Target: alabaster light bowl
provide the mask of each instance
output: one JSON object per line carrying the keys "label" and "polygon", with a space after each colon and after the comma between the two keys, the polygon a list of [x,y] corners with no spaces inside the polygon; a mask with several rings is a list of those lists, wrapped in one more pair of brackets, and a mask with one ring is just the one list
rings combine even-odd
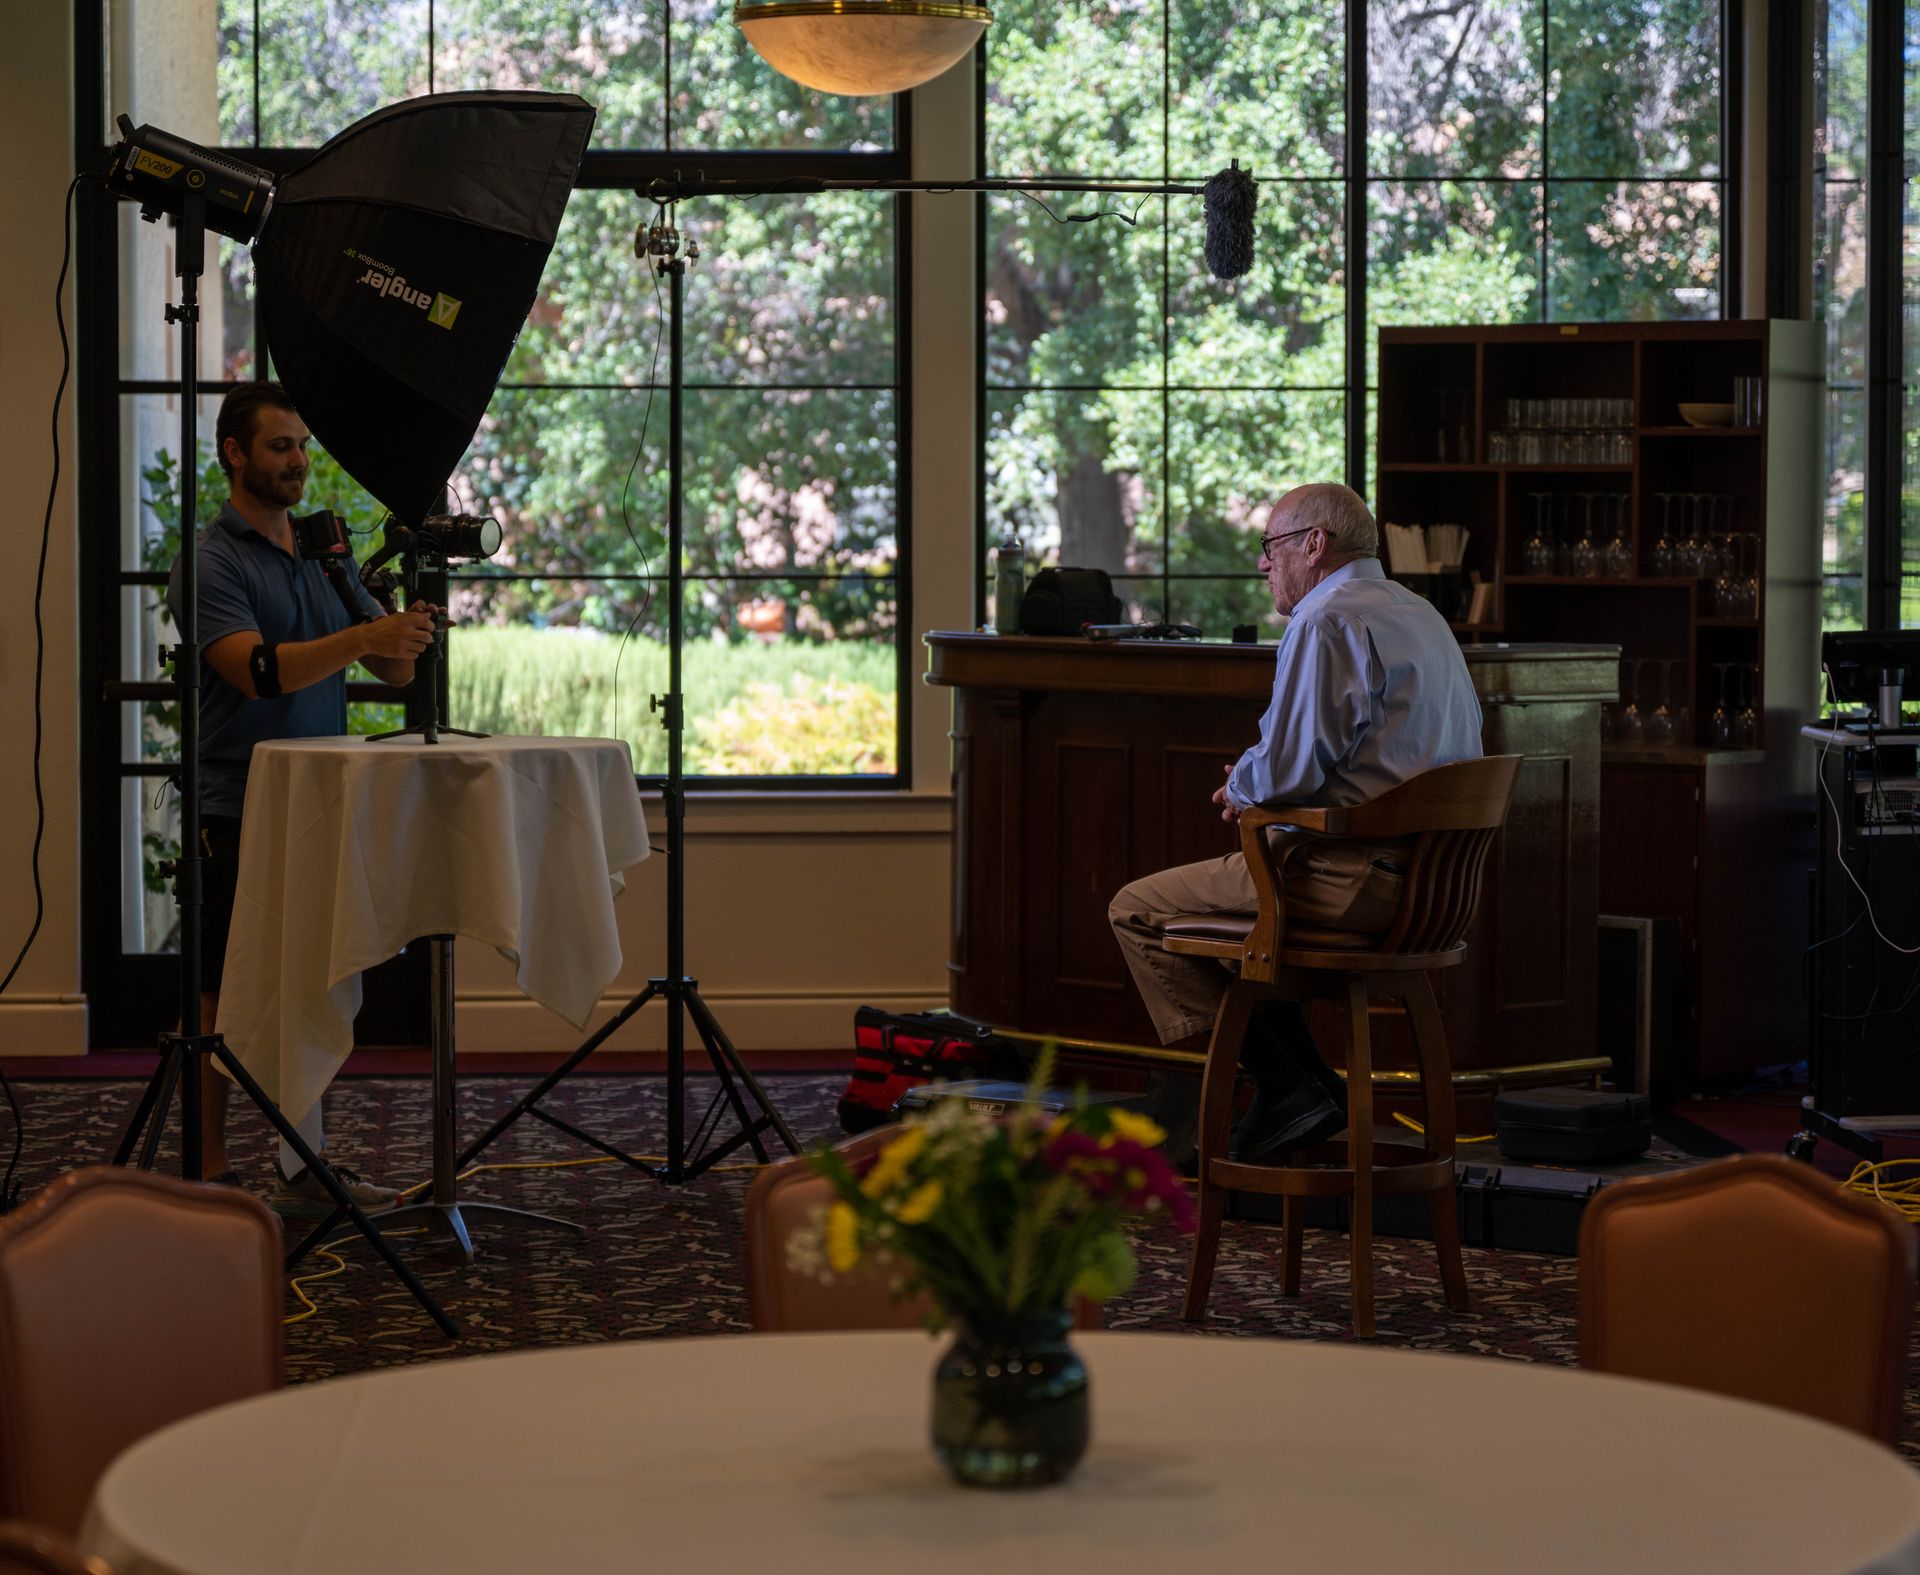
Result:
{"label": "alabaster light bowl", "polygon": [[736,5],[734,17],[751,46],[775,71],[818,91],[849,96],[874,96],[906,91],[943,73],[968,53],[992,19],[986,6],[935,0],[778,0],[769,4]]}
{"label": "alabaster light bowl", "polygon": [[1729,403],[1680,403],[1677,408],[1684,423],[1694,427],[1727,427],[1732,425],[1735,407]]}

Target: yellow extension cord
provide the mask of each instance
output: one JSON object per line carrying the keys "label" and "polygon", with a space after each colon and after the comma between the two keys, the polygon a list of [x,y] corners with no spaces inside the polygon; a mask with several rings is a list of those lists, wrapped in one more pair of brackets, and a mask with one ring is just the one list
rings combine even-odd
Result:
{"label": "yellow extension cord", "polygon": [[[289,1287],[302,1303],[305,1310],[285,1318],[282,1323],[289,1325],[306,1320],[318,1312],[318,1306],[307,1293],[306,1286],[335,1277],[345,1272],[348,1262],[329,1246],[314,1248],[314,1255],[329,1260],[332,1268],[291,1278]],[[482,1172],[567,1169],[616,1163],[612,1155],[569,1160],[482,1163],[471,1166],[456,1177],[456,1181],[463,1181]],[[430,1179],[400,1190],[402,1203],[432,1186]],[[713,1173],[760,1169],[758,1163],[711,1166]],[[628,1157],[642,1163],[665,1164],[664,1156],[635,1155]],[[425,1227],[411,1227],[405,1230],[388,1233],[390,1238],[425,1233]],[[339,1246],[352,1244],[338,1241]]]}
{"label": "yellow extension cord", "polygon": [[[1893,1208],[1909,1221],[1920,1224],[1920,1159],[1906,1158],[1858,1164],[1843,1185],[1848,1190],[1873,1197]],[[1916,1167],[1915,1173],[1905,1180],[1883,1184],[1882,1174],[1903,1167]]]}
{"label": "yellow extension cord", "polygon": [[[1402,1112],[1394,1112],[1394,1119],[1402,1125],[1423,1136],[1425,1135],[1425,1128],[1423,1124]],[[1494,1141],[1496,1134],[1473,1136],[1456,1135],[1456,1144],[1484,1143]]]}

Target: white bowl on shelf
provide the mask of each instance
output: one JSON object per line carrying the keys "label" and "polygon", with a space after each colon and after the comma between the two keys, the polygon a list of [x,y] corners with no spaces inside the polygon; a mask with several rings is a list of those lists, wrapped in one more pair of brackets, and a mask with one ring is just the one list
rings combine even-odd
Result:
{"label": "white bowl on shelf", "polygon": [[1681,403],[1677,406],[1681,418],[1687,425],[1698,428],[1717,427],[1728,427],[1732,425],[1735,407],[1730,403]]}

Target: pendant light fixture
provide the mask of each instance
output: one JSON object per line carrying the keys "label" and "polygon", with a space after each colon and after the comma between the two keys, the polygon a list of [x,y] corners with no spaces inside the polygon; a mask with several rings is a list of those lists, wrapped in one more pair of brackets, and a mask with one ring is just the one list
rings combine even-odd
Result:
{"label": "pendant light fixture", "polygon": [[818,91],[845,96],[877,96],[906,91],[939,75],[965,56],[993,19],[987,6],[956,0],[771,0],[767,3],[735,4],[735,19],[753,49],[778,73]]}

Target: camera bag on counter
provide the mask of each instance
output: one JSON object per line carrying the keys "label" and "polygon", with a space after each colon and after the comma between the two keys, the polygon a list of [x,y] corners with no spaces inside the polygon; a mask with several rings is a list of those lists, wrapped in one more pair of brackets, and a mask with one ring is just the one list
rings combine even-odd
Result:
{"label": "camera bag on counter", "polygon": [[1495,1131],[1500,1153],[1515,1160],[1563,1164],[1613,1161],[1633,1158],[1645,1153],[1652,1143],[1651,1101],[1644,1094],[1616,1093],[1574,1088],[1546,1088],[1497,1094],[1494,1103]]}
{"label": "camera bag on counter", "polygon": [[894,1013],[864,1005],[856,1010],[854,1071],[836,1109],[842,1130],[853,1135],[894,1120],[894,1106],[908,1089],[928,1082],[991,1079],[1025,1082],[1026,1060],[1017,1048],[985,1027],[945,1013]]}
{"label": "camera bag on counter", "polygon": [[1085,624],[1114,624],[1123,621],[1123,606],[1113,590],[1106,570],[1064,567],[1041,569],[1026,586],[1020,605],[1019,631],[1026,635],[1077,635]]}

